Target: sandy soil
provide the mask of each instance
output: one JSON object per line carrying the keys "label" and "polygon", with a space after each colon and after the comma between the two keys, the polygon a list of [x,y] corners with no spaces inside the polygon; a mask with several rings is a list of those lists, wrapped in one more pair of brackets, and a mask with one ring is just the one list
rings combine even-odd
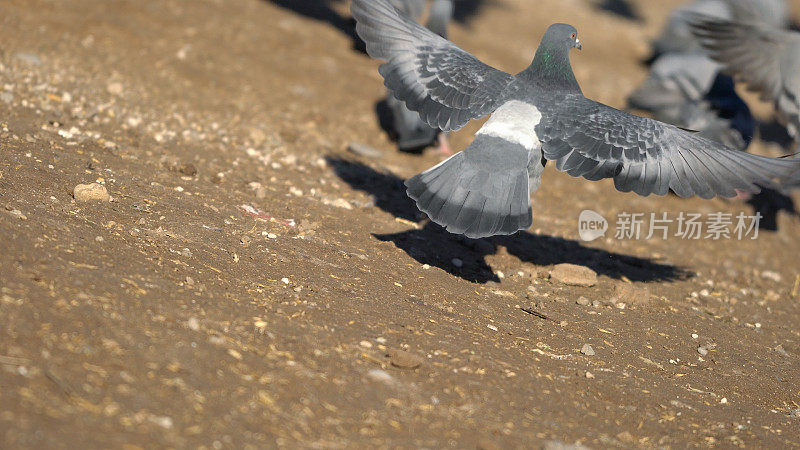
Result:
{"label": "sandy soil", "polygon": [[[404,196],[401,180],[438,162],[438,154],[399,154],[376,120],[375,109],[384,94],[376,63],[355,48],[345,3],[292,0],[3,0],[0,11],[0,448],[175,448],[354,447],[560,448],[561,443],[591,447],[800,447],[800,331],[797,326],[800,219],[782,211],[777,217],[778,231],[762,231],[757,240],[616,240],[579,241],[577,226],[579,211],[590,208],[611,219],[622,212],[754,213],[745,203],[639,197],[614,191],[612,183],[579,181],[549,168],[534,201],[534,228],[514,236],[472,242],[446,233],[428,223]],[[647,73],[641,63],[674,1],[635,1],[639,19],[621,17],[587,0],[496,0],[455,26],[451,38],[489,63],[512,72],[526,67],[547,24],[566,20],[579,28],[584,48],[572,61],[586,95],[618,107]],[[569,286],[547,278],[560,262],[587,266],[599,275],[595,287]],[[77,183],[102,182],[114,201],[76,203],[71,194]],[[384,151],[378,159],[353,155],[345,149],[354,140]],[[467,144],[479,124],[472,124],[451,139],[458,150]],[[779,155],[779,146],[759,140],[753,151]],[[772,121],[769,105],[752,103],[761,120]]]}

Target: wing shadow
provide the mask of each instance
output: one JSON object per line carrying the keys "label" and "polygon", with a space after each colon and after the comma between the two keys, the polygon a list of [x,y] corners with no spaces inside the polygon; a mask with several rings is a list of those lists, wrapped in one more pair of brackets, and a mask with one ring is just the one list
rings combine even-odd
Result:
{"label": "wing shadow", "polygon": [[[538,235],[523,231],[511,236],[499,236],[487,239],[471,239],[450,233],[434,223],[426,222],[423,228],[388,234],[372,234],[375,238],[385,242],[392,242],[419,263],[440,268],[452,275],[474,283],[483,283],[500,280],[485,260],[486,256],[496,254],[500,245],[523,262],[546,267],[564,262],[588,266],[599,274],[615,279],[627,278],[633,281],[671,281],[690,278],[693,274],[685,269],[648,259],[631,256],[585,246],[578,241],[543,235]],[[372,195],[378,208],[396,217],[419,223],[425,217],[405,194],[403,180],[390,172],[380,172],[362,163],[328,155],[327,160],[338,176],[353,188]],[[460,259],[463,264],[458,268],[453,262],[454,257]]]}

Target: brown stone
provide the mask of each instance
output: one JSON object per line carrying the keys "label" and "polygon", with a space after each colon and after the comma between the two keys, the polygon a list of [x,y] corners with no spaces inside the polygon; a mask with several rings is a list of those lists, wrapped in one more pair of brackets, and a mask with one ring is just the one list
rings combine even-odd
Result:
{"label": "brown stone", "polygon": [[422,357],[413,353],[397,349],[390,349],[387,356],[389,357],[391,365],[402,369],[413,369],[419,367],[424,361]]}
{"label": "brown stone", "polygon": [[550,272],[550,280],[563,284],[574,286],[582,286],[587,287],[594,286],[597,282],[597,273],[588,267],[565,263],[556,265]]}

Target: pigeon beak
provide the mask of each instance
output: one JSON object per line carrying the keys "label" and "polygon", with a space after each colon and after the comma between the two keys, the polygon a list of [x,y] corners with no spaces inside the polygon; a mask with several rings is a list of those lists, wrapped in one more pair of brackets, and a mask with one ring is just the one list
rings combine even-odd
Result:
{"label": "pigeon beak", "polygon": [[575,48],[579,49],[577,50],[582,50],[582,46],[580,40],[578,39],[576,39]]}

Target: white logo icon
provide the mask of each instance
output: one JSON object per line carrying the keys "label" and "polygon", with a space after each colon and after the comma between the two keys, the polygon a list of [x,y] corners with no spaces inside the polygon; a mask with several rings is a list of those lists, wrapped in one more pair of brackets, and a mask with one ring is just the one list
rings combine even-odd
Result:
{"label": "white logo icon", "polygon": [[608,221],[600,214],[592,210],[583,210],[579,216],[578,230],[581,241],[589,242],[604,236],[608,228]]}

